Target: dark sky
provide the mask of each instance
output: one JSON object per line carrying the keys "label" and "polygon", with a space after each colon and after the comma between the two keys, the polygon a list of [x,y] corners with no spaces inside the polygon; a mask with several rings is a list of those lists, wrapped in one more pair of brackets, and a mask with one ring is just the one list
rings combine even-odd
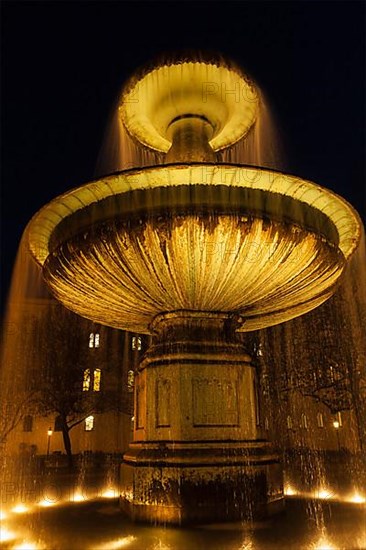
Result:
{"label": "dark sky", "polygon": [[12,2],[2,2],[2,298],[6,295],[13,261],[21,234],[31,216],[44,204],[57,195],[92,178],[108,114],[121,84],[132,71],[158,53],[184,48],[213,49],[233,57],[253,75],[269,96],[280,121],[292,172],[332,189],[345,197],[365,216],[364,182],[365,114],[365,3],[352,1],[276,2],[78,2]]}

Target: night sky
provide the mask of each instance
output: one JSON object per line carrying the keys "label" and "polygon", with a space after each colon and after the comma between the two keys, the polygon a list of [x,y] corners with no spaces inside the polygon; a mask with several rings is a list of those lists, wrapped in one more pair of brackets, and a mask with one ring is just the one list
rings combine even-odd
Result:
{"label": "night sky", "polygon": [[232,57],[248,70],[267,93],[280,122],[291,172],[335,190],[355,206],[365,219],[364,183],[365,179],[365,4],[361,2],[150,2],[12,2],[2,2],[2,299],[6,296],[13,262],[22,231],[33,214],[55,196],[92,178],[108,115],[120,86],[133,70],[161,52],[187,48],[216,50]]}

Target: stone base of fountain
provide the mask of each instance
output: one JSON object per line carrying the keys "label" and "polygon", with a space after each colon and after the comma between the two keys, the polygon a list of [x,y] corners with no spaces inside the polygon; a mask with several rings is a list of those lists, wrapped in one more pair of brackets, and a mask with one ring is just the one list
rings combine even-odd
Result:
{"label": "stone base of fountain", "polygon": [[182,524],[202,522],[215,522],[258,519],[283,511],[282,474],[281,467],[267,442],[256,442],[222,442],[219,448],[217,442],[196,442],[189,444],[176,443],[132,444],[130,450],[124,457],[125,462],[121,469],[122,486],[121,507],[133,520],[159,523]]}
{"label": "stone base of fountain", "polygon": [[282,470],[278,457],[269,443],[261,438],[259,413],[256,400],[255,373],[241,342],[236,339],[235,330],[240,322],[238,316],[184,311],[157,316],[151,328],[157,337],[142,361],[135,382],[135,417],[134,440],[124,458],[121,470],[121,507],[135,520],[142,521],[172,523],[212,522],[262,518],[282,510],[283,503]]}

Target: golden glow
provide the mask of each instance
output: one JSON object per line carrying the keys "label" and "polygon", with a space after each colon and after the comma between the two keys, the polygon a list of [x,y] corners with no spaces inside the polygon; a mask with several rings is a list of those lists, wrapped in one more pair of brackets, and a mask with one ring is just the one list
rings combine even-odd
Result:
{"label": "golden glow", "polygon": [[6,519],[7,517],[7,516],[6,512],[2,511],[0,511],[0,521],[2,521]]}
{"label": "golden glow", "polygon": [[336,429],[337,429],[341,426],[340,425],[339,421],[334,421],[333,423],[333,427]]}
{"label": "golden glow", "polygon": [[15,534],[4,526],[1,526],[0,531],[0,541],[2,542],[6,542],[14,539],[16,536]]}
{"label": "golden glow", "polygon": [[81,491],[77,491],[71,498],[70,501],[73,502],[82,502],[87,500],[87,498],[83,495]]}
{"label": "golden glow", "polygon": [[13,547],[13,550],[37,550],[38,546],[34,543],[25,541]]}
{"label": "golden glow", "polygon": [[153,550],[173,550],[172,547],[163,542],[164,541],[159,540],[153,547]]}
{"label": "golden glow", "polygon": [[366,502],[366,496],[365,496],[358,492],[355,492],[354,494],[346,498],[345,501],[348,502],[361,504],[365,504]]}
{"label": "golden glow", "polygon": [[313,494],[313,498],[315,498],[323,500],[327,500],[336,498],[335,494],[329,489],[323,488],[321,488]]}
{"label": "golden glow", "polygon": [[20,514],[25,513],[29,511],[29,508],[23,504],[19,504],[12,508],[12,512]]}
{"label": "golden glow", "polygon": [[248,540],[246,539],[241,545],[239,549],[240,550],[255,550],[255,548],[254,544],[252,540]]}
{"label": "golden glow", "polygon": [[337,550],[337,547],[335,546],[331,543],[324,537],[321,538],[321,539],[317,541],[314,545],[311,546],[311,550]]}
{"label": "golden glow", "polygon": [[53,432],[53,431],[50,427],[47,432],[47,434],[50,438],[52,436]]}
{"label": "golden glow", "polygon": [[249,79],[238,71],[230,69],[224,65],[195,62],[182,63],[160,66],[149,72],[140,79],[128,85],[120,100],[119,114],[129,133],[143,144],[158,151],[167,152],[171,144],[168,129],[173,120],[188,114],[192,114],[210,122],[215,131],[209,145],[216,151],[232,145],[244,136],[255,122],[259,103],[259,94]]}
{"label": "golden glow", "polygon": [[101,496],[104,498],[115,498],[118,496],[118,492],[117,490],[112,488],[109,488],[104,490]]}
{"label": "golden glow", "polygon": [[285,485],[284,490],[284,494],[287,496],[293,496],[298,494],[296,490],[290,485]]}
{"label": "golden glow", "polygon": [[39,502],[39,506],[44,507],[49,507],[54,506],[57,504],[54,502],[49,500],[43,499],[43,500]]}
{"label": "golden glow", "polygon": [[131,535],[132,536],[123,537],[110,541],[108,541],[97,546],[93,546],[93,550],[118,550],[127,546],[133,542],[138,539],[136,537]]}

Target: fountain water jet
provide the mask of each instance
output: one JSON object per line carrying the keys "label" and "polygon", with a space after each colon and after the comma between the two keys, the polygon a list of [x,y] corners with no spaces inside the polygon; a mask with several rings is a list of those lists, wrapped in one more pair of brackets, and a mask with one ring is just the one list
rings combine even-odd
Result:
{"label": "fountain water jet", "polygon": [[97,180],[60,196],[36,214],[29,226],[29,245],[54,296],[74,312],[109,326],[153,335],[153,342],[140,365],[135,386],[135,419],[134,439],[122,465],[122,505],[135,519],[175,523],[226,520],[265,516],[282,510],[283,500],[280,459],[257,424],[254,369],[237,332],[254,330],[287,321],[314,309],[333,295],[347,262],[358,245],[361,230],[358,216],[342,198],[312,183],[268,169],[216,162],[217,153],[244,139],[256,122],[260,97],[254,84],[243,73],[222,61],[191,61],[163,64],[140,73],[127,84],[120,100],[119,116],[128,133],[142,146],[166,155],[166,165],[123,171]]}

